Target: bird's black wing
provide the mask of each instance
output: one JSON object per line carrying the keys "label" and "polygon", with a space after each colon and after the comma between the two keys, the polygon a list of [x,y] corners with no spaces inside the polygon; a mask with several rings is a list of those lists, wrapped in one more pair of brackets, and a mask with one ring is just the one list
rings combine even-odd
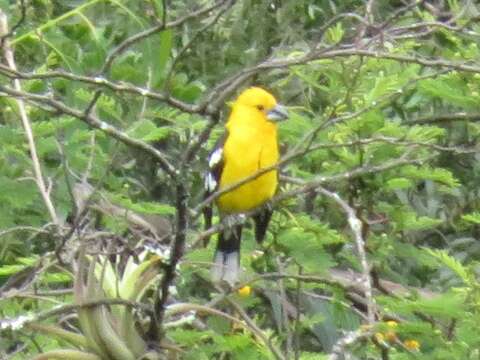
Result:
{"label": "bird's black wing", "polygon": [[[213,149],[208,158],[208,168],[204,178],[205,181],[204,186],[205,190],[203,199],[205,200],[218,189],[225,162],[223,154],[223,148],[228,134],[226,131],[217,141]],[[212,227],[213,208],[213,204],[211,203],[204,207],[203,212],[205,225],[205,229]],[[208,244],[209,238],[208,236],[204,241],[205,246]]]}

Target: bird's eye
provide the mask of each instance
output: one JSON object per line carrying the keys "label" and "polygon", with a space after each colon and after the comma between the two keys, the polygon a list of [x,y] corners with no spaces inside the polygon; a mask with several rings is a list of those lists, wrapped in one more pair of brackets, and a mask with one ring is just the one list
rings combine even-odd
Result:
{"label": "bird's eye", "polygon": [[258,110],[263,111],[264,110],[264,106],[262,105],[258,105],[256,106]]}

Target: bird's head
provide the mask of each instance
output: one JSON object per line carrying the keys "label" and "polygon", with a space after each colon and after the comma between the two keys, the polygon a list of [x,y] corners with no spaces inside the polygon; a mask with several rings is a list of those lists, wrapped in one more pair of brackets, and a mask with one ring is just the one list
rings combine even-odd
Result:
{"label": "bird's head", "polygon": [[264,89],[257,87],[252,87],[245,90],[240,94],[235,103],[236,104],[248,107],[262,114],[262,116],[268,121],[275,122],[279,121],[284,120],[288,117],[288,113],[285,107],[277,103],[275,97]]}

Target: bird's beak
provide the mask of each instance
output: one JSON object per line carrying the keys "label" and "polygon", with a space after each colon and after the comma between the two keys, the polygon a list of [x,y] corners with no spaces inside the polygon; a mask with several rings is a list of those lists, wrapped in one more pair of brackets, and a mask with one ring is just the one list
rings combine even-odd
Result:
{"label": "bird's beak", "polygon": [[267,119],[271,121],[279,121],[286,120],[288,117],[288,112],[286,108],[284,106],[277,104],[276,106],[267,112]]}

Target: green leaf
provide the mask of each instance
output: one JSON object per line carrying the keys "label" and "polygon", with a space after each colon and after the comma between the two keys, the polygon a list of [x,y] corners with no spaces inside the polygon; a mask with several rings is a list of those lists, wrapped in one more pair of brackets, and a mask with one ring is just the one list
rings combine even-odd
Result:
{"label": "green leaf", "polygon": [[5,202],[13,208],[23,208],[28,206],[35,202],[39,196],[37,192],[37,188],[34,186],[32,186],[32,181],[24,181],[26,180],[20,182],[10,178],[0,176],[0,189],[3,189],[0,193],[0,201]]}
{"label": "green leaf", "polygon": [[150,120],[142,120],[135,123],[127,132],[133,137],[138,138],[144,141],[149,142],[157,141],[162,139],[166,137],[171,133],[171,129],[167,127],[158,127]]}
{"label": "green leaf", "polygon": [[175,207],[165,204],[150,202],[134,202],[130,199],[119,195],[114,195],[112,198],[113,202],[125,208],[136,212],[150,214],[167,215],[171,215],[175,214]]}
{"label": "green leaf", "polygon": [[4,265],[0,267],[0,276],[9,276],[17,273],[24,269],[26,267],[23,265]]}
{"label": "green leaf", "polygon": [[155,43],[156,49],[153,53],[153,58],[150,60],[153,71],[153,87],[158,87],[163,82],[166,75],[167,65],[172,50],[173,42],[173,31],[169,29],[162,32],[159,36],[159,41]]}
{"label": "green leaf", "polygon": [[343,37],[345,31],[344,30],[341,22],[337,22],[334,26],[329,27],[326,34],[327,40],[330,44],[335,44],[341,41]]}
{"label": "green leaf", "polygon": [[314,272],[316,273],[323,272],[327,269],[335,265],[335,261],[333,259],[325,250],[323,246],[323,239],[322,235],[311,232],[308,232],[299,227],[291,227],[290,229],[282,231],[278,236],[277,240],[279,244],[286,248],[288,254],[294,258],[297,263],[301,264],[307,272]]}
{"label": "green leaf", "polygon": [[459,186],[459,182],[454,176],[451,171],[443,168],[432,168],[428,166],[417,167],[409,165],[409,166],[402,167],[401,172],[404,176],[414,179],[420,179],[425,180],[427,179],[435,181],[453,188]]}
{"label": "green leaf", "polygon": [[313,352],[302,352],[300,355],[300,360],[326,360],[328,359],[327,355],[325,355]]}
{"label": "green leaf", "polygon": [[457,106],[465,107],[470,108],[478,108],[478,100],[471,97],[460,88],[456,86],[451,86],[448,81],[444,78],[443,80],[437,79],[428,79],[420,82],[419,91],[423,94],[442,99],[451,104]]}
{"label": "green leaf", "polygon": [[411,187],[415,184],[409,179],[405,178],[394,178],[389,180],[388,180],[385,185],[386,189],[390,190],[399,189],[406,189]]}
{"label": "green leaf", "polygon": [[365,97],[366,104],[372,104],[372,102],[378,100],[385,95],[393,92],[397,90],[399,86],[398,74],[394,74],[386,76],[382,70],[378,75],[375,80],[375,84],[369,93]]}
{"label": "green leaf", "polygon": [[438,249],[434,250],[432,249],[426,248],[427,253],[428,253],[435,258],[440,261],[440,263],[447,267],[463,280],[464,283],[468,285],[474,283],[474,278],[470,272],[456,259],[448,254],[447,251]]}
{"label": "green leaf", "polygon": [[475,224],[480,224],[480,213],[478,212],[472,212],[474,213],[467,214],[462,216],[462,219],[468,222]]}
{"label": "green leaf", "polygon": [[446,293],[431,299],[408,300],[404,298],[400,299],[395,299],[384,297],[378,297],[378,302],[382,304],[395,313],[405,315],[411,314],[416,312],[420,312],[425,315],[428,315],[445,319],[449,319],[461,316],[464,310],[465,300],[463,296],[451,293]]}

